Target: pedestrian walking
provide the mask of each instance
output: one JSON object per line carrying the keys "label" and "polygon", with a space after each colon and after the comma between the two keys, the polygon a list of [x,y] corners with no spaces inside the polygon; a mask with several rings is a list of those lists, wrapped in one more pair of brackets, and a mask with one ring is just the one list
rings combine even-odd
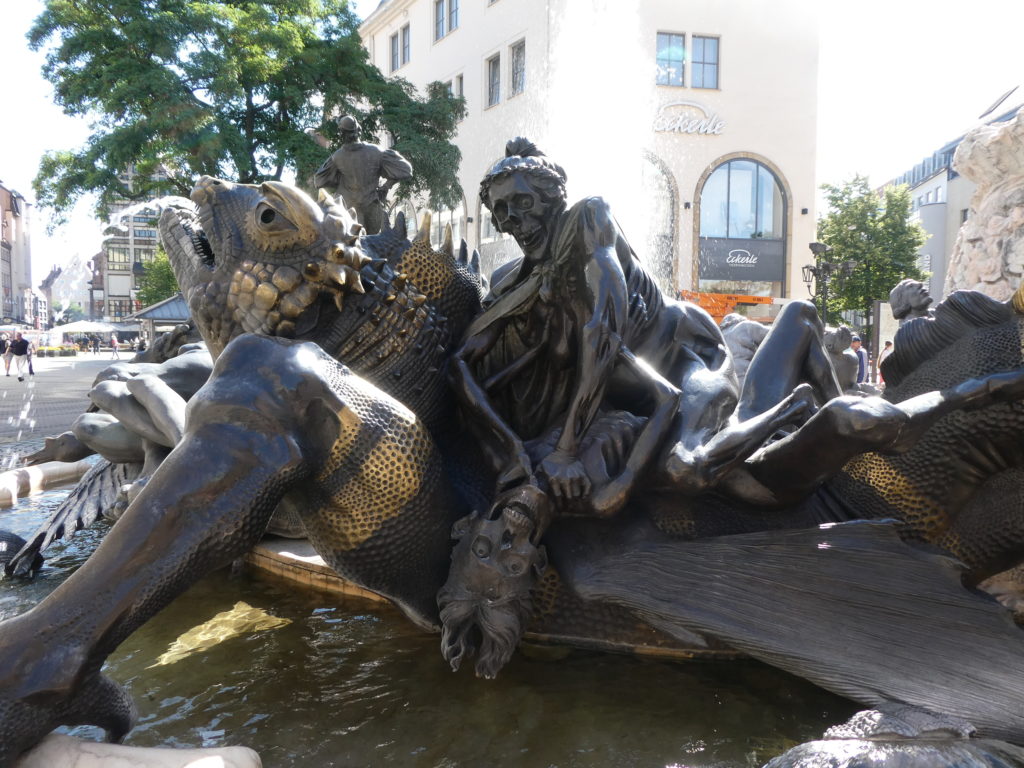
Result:
{"label": "pedestrian walking", "polygon": [[867,380],[868,362],[867,350],[863,348],[861,339],[857,334],[852,337],[850,348],[856,353],[858,360],[858,370],[856,383],[863,383]]}
{"label": "pedestrian walking", "polygon": [[19,382],[24,381],[24,375],[26,370],[30,345],[28,340],[24,338],[21,332],[15,332],[15,336],[14,340],[10,342],[10,349],[17,372]]}
{"label": "pedestrian walking", "polygon": [[119,341],[115,332],[111,337],[110,341],[112,350],[112,359],[119,359]]}
{"label": "pedestrian walking", "polygon": [[99,335],[92,335],[90,338],[91,347],[94,355],[98,355],[100,352],[101,341]]}
{"label": "pedestrian walking", "polygon": [[2,354],[4,363],[6,376],[10,376],[10,370],[12,359],[12,354],[10,350],[10,340],[6,333],[5,334],[0,335],[0,354]]}

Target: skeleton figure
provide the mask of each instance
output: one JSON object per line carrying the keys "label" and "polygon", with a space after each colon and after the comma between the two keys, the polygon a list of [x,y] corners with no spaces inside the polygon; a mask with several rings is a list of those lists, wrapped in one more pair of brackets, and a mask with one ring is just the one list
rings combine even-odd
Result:
{"label": "skeleton figure", "polygon": [[[496,473],[498,494],[517,488],[524,491],[523,513],[530,519],[529,541],[539,542],[552,520],[577,515],[612,518],[629,500],[633,516],[659,491],[690,496],[710,491],[765,509],[802,502],[852,457],[866,450],[904,451],[953,404],[953,400],[919,400],[897,405],[877,397],[844,396],[823,341],[823,328],[812,305],[801,301],[788,304],[758,349],[741,392],[719,329],[701,308],[665,297],[634,254],[603,200],[590,197],[568,208],[565,195],[565,172],[525,139],[509,141],[505,157],[484,178],[480,191],[498,229],[514,236],[525,257],[494,274],[484,312],[471,323],[452,363],[452,386]],[[496,623],[487,590],[500,575],[491,559],[459,546],[441,600],[443,615],[454,619],[444,630],[453,639],[468,636],[466,602],[476,600],[476,618],[484,638]],[[460,541],[475,541],[496,519],[497,501],[490,515],[478,516],[456,533]],[[442,647],[453,667],[466,655],[461,643],[452,641]],[[480,649],[485,670],[495,644]],[[445,599],[457,594],[458,608],[449,608]]]}

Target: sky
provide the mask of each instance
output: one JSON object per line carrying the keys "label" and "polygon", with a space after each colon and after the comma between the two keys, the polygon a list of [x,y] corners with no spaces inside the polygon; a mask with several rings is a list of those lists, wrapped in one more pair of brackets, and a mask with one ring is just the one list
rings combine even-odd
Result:
{"label": "sky", "polygon": [[[838,183],[860,173],[878,185],[896,176],[979,123],[978,116],[1002,94],[1017,84],[1022,86],[1003,106],[1024,103],[1024,62],[1020,42],[1024,24],[1024,0],[859,0],[855,3],[836,0],[806,0],[817,7],[820,19],[817,183]],[[42,0],[6,1],[0,31],[0,71],[5,72],[5,116],[0,122],[0,181],[34,201],[31,183],[44,151],[75,148],[83,144],[90,130],[87,120],[66,116],[53,104],[51,87],[40,75],[43,55],[29,51],[25,34],[43,6]],[[32,228],[33,284],[37,286],[53,266],[66,264],[74,255],[88,260],[101,246],[101,225],[92,219],[90,201],[83,201],[72,213],[69,224],[47,234],[48,211],[35,210]],[[363,18],[377,6],[379,0],[355,0],[355,11]],[[720,0],[735,4],[771,2],[767,0]]]}

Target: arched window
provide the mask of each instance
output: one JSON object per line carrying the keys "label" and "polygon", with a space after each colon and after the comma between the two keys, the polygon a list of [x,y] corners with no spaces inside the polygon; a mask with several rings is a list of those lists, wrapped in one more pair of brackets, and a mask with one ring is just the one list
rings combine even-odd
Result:
{"label": "arched window", "polygon": [[775,175],[768,167],[752,159],[732,159],[718,166],[706,180],[700,194],[700,254],[699,277],[700,291],[782,296],[784,291],[786,201],[783,189]]}

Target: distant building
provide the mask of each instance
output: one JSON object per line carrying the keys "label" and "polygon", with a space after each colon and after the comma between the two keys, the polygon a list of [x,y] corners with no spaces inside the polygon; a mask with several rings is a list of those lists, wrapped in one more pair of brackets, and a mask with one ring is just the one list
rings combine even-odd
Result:
{"label": "distant building", "polygon": [[436,80],[466,99],[467,113],[454,140],[462,154],[460,180],[465,196],[456,210],[435,212],[433,238],[438,241],[444,222],[480,252],[487,271],[519,253],[515,243],[495,231],[477,193],[481,177],[503,156],[505,141],[520,134],[531,139],[568,173],[570,196],[602,195],[609,199],[630,240],[663,288],[787,297],[805,295],[800,268],[812,258],[806,246],[815,239],[815,170],[818,39],[814,4],[796,0],[749,5],[739,14],[734,4],[664,0],[603,4],[618,11],[603,11],[582,0],[383,0],[361,25],[360,32],[373,64],[422,88]]}
{"label": "distant building", "polygon": [[76,255],[63,267],[54,266],[39,287],[47,302],[51,313],[61,315],[76,305],[81,308],[84,318],[90,318],[90,302],[89,289],[93,278],[91,261],[85,262]]}
{"label": "distant building", "polygon": [[[156,223],[159,215],[158,209],[142,204],[125,201],[112,206],[110,223],[104,232],[107,236],[103,244],[102,258],[94,260],[93,275],[99,275],[102,282],[102,289],[93,291],[94,301],[102,300],[102,319],[111,322],[120,321],[142,308],[137,298],[138,282],[144,271],[144,265],[155,258],[158,239]],[[132,169],[119,178],[131,189],[137,173]]]}
{"label": "distant building", "polygon": [[[964,134],[938,149],[919,163],[884,186],[906,184],[911,192],[913,216],[930,236],[918,252],[918,266],[930,275],[928,281],[929,291],[936,303],[944,296],[944,283],[949,261],[960,227],[967,218],[971,199],[978,185],[953,170],[953,158],[957,148],[964,138]],[[990,124],[1010,121],[1024,105],[1019,105],[988,121]]]}
{"label": "distant building", "polygon": [[37,305],[33,298],[31,272],[31,258],[30,205],[21,194],[0,183],[0,271],[0,319],[5,324],[18,324],[35,327]]}

